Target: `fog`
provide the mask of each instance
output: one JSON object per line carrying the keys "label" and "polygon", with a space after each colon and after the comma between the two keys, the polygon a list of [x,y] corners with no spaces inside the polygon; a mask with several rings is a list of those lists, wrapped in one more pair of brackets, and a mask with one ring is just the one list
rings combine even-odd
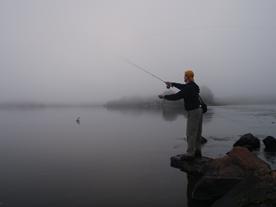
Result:
{"label": "fog", "polygon": [[0,102],[92,102],[102,102],[129,96],[147,96],[162,93],[166,87],[159,81],[125,63],[123,57],[128,58],[166,80],[179,82],[183,81],[183,71],[187,68],[194,68],[197,84],[208,86],[216,97],[250,96],[259,97],[267,96],[275,98],[276,56],[276,0],[190,0],[78,0],[0,0],[0,7]]}

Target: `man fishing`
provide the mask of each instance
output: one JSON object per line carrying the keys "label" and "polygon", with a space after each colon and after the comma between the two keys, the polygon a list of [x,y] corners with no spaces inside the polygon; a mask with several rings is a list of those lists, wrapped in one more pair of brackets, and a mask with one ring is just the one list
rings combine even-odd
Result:
{"label": "man fishing", "polygon": [[181,158],[186,159],[192,159],[196,157],[201,157],[201,144],[202,122],[202,113],[207,112],[207,105],[204,103],[199,94],[200,90],[199,86],[194,82],[194,73],[191,69],[186,71],[184,77],[185,84],[176,83],[172,82],[167,82],[158,76],[154,74],[137,64],[133,62],[128,59],[125,59],[125,62],[142,71],[161,81],[166,84],[167,88],[174,87],[178,88],[180,91],[177,93],[170,95],[159,95],[159,98],[169,100],[175,100],[184,99],[184,106],[188,113],[186,134],[187,136],[187,144],[188,142],[187,153]]}
{"label": "man fishing", "polygon": [[187,153],[183,157],[183,159],[192,159],[196,157],[201,157],[201,144],[202,122],[202,111],[200,98],[199,94],[200,90],[199,86],[194,82],[194,72],[191,70],[187,70],[185,73],[184,80],[186,84],[183,84],[171,82],[165,82],[167,88],[174,87],[180,90],[180,91],[174,94],[168,95],[159,95],[159,98],[173,101],[176,100],[184,99],[184,105],[187,112],[187,126],[186,130],[187,142],[188,146],[187,149]]}

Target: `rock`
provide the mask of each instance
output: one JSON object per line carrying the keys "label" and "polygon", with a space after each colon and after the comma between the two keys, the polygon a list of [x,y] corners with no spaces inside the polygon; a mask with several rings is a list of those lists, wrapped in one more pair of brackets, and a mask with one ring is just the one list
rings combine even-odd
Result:
{"label": "rock", "polygon": [[213,203],[212,207],[232,207],[236,206],[243,207],[276,207],[276,183],[270,179],[264,179],[259,177],[253,176],[249,176],[237,185],[224,196]]}
{"label": "rock", "polygon": [[257,175],[258,176],[262,176],[270,173],[271,172],[271,168],[269,164],[264,161],[256,156],[255,154],[250,152],[248,149],[241,147],[234,147],[231,151],[226,154],[231,158],[231,159],[233,163],[242,168],[245,172],[245,176],[247,176],[253,174]]}
{"label": "rock", "polygon": [[171,158],[171,166],[175,167],[192,175],[197,175],[198,177],[197,183],[194,186],[191,193],[192,199],[205,200],[203,199],[211,200],[219,198],[225,194],[239,183],[248,177],[253,176],[265,178],[272,178],[274,175],[276,178],[276,171],[273,175],[270,167],[267,163],[260,159],[246,148],[242,147],[235,147],[222,158],[212,159],[207,157],[197,158],[193,160],[182,160],[180,155]]}
{"label": "rock", "polygon": [[192,175],[200,175],[204,174],[203,170],[202,170],[205,165],[212,159],[207,157],[196,158],[192,160],[183,160],[182,157],[184,155],[176,155],[178,156],[171,157],[171,166],[175,168],[177,168]]}
{"label": "rock", "polygon": [[202,145],[207,143],[208,140],[206,139],[207,138],[201,137],[201,143]]}
{"label": "rock", "polygon": [[222,196],[226,193],[245,178],[249,176],[254,175],[259,177],[269,175],[271,172],[271,168],[267,163],[260,159],[246,148],[242,147],[234,147],[231,151],[227,153],[224,157],[211,160],[202,167],[201,171],[204,176],[202,178],[195,186],[193,194],[193,199],[214,199]]}
{"label": "rock", "polygon": [[266,137],[263,141],[263,142],[265,146],[265,151],[270,152],[276,152],[276,139],[274,137],[270,136]]}
{"label": "rock", "polygon": [[248,148],[250,151],[256,150],[260,148],[260,140],[256,137],[251,134],[251,133],[247,133],[249,134],[246,134],[242,136],[241,137],[237,142],[233,145],[234,147],[239,146]]}
{"label": "rock", "polygon": [[271,172],[272,179],[276,180],[276,170],[275,170]]}
{"label": "rock", "polygon": [[240,177],[225,177],[207,176],[203,176],[197,183],[194,187],[192,194],[192,198],[198,200],[214,200],[219,198],[229,191],[230,190],[236,185],[244,179]]}
{"label": "rock", "polygon": [[260,159],[246,148],[242,147],[234,147],[231,151],[227,153],[224,157],[211,160],[208,164],[209,165],[205,165],[203,171],[205,171],[205,175],[211,176],[228,177],[245,177],[252,174],[261,175],[267,174],[271,172],[271,168],[270,167],[267,163]]}
{"label": "rock", "polygon": [[207,176],[230,177],[243,177],[245,176],[245,172],[244,171],[240,166],[233,162],[233,161],[227,154],[226,156],[212,160],[209,164],[204,166],[203,169],[203,170]]}
{"label": "rock", "polygon": [[201,178],[201,176],[198,176],[187,174],[187,182],[188,180],[187,189],[187,206],[192,207],[204,207],[209,206],[215,201],[213,200],[207,200],[201,199],[201,200],[193,198],[193,191],[195,186]]}
{"label": "rock", "polygon": [[242,147],[235,147],[223,157],[214,159],[206,157],[197,158],[190,160],[184,160],[180,158],[184,155],[178,155],[171,158],[171,166],[179,169],[190,174],[199,174],[207,176],[222,177],[245,177],[252,174],[259,175],[259,176],[267,174],[271,172],[271,168],[267,163],[260,159],[246,148]]}

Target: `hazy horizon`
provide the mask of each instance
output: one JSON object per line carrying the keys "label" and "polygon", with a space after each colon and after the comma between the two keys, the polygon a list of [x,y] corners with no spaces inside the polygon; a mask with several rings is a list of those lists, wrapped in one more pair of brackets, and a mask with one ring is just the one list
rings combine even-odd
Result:
{"label": "hazy horizon", "polygon": [[215,0],[205,1],[195,0],[191,1],[147,0],[135,0],[131,1],[123,0],[112,1],[102,0],[58,0],[54,1],[32,0],[1,0],[0,5],[0,68],[1,72],[0,83],[0,102],[71,102],[75,103],[100,102],[131,96],[145,96],[162,93],[164,89],[164,84],[141,72],[124,62],[122,57],[126,57],[157,74],[165,80],[183,82],[183,72],[185,68],[193,68],[196,74],[196,80],[199,85],[206,85],[211,89],[216,97],[240,97],[244,96],[255,97],[264,96],[275,97],[276,57],[276,2],[272,0],[261,1],[257,0]]}

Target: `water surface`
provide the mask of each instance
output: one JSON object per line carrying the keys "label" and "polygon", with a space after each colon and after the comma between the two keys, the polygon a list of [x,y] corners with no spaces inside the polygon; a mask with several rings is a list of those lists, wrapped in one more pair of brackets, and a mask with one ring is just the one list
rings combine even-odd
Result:
{"label": "water surface", "polygon": [[[187,181],[186,174],[170,167],[170,157],[184,152],[186,148],[185,134],[186,120],[185,115],[156,110],[111,110],[99,107],[91,108],[62,108],[47,108],[23,110],[0,110],[0,129],[1,133],[0,146],[0,206],[15,207],[19,206],[38,207],[113,206],[135,206],[139,207],[166,206],[183,207],[187,206]],[[276,136],[276,106],[272,105],[265,106],[231,106],[211,107],[209,112],[204,119],[204,130],[203,135],[209,140],[203,149],[205,155],[215,157],[224,155],[240,135],[250,132],[262,139],[269,135]],[[262,148],[257,154],[276,168],[276,157],[264,153]],[[80,125],[75,121],[80,116]]]}

